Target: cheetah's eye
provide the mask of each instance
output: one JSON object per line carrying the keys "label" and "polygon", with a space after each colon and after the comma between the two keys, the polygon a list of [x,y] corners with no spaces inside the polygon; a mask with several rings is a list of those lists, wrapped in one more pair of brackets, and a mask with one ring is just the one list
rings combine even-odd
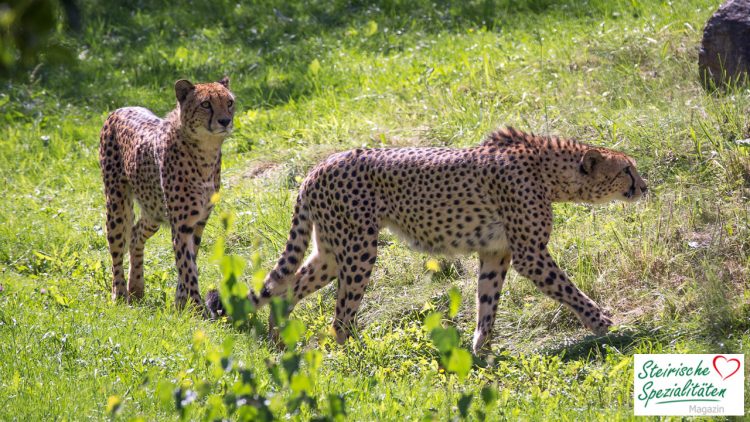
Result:
{"label": "cheetah's eye", "polygon": [[205,101],[200,104],[202,108],[208,109],[211,108],[211,105],[209,101]]}
{"label": "cheetah's eye", "polygon": [[227,103],[227,107],[230,108],[233,106],[234,102],[233,100],[229,100]]}

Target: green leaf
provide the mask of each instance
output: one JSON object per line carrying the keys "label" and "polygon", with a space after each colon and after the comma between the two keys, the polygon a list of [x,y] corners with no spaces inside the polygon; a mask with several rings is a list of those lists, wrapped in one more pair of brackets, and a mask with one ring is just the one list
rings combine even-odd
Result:
{"label": "green leaf", "polygon": [[182,46],[176,50],[174,58],[178,61],[183,61],[187,60],[189,54],[189,50]]}
{"label": "green leaf", "polygon": [[368,21],[364,28],[363,32],[365,36],[369,37],[376,34],[378,30],[378,25],[375,21],[369,20],[371,21]]}
{"label": "green leaf", "polygon": [[311,371],[317,371],[322,363],[323,356],[321,352],[317,350],[309,350],[302,355],[304,359]]}
{"label": "green leaf", "polygon": [[239,370],[240,379],[242,383],[250,388],[254,393],[257,388],[257,382],[255,374],[251,370],[243,368]]}
{"label": "green leaf", "polygon": [[48,289],[50,296],[55,300],[56,304],[62,307],[69,307],[69,306],[71,302],[66,297],[59,293],[58,289],[54,286],[53,286]]}
{"label": "green leaf", "polygon": [[195,390],[198,394],[198,398],[202,399],[206,397],[210,394],[211,390],[211,383],[205,380],[201,380],[203,381],[197,381],[195,386]]}
{"label": "green leaf", "polygon": [[275,384],[279,386],[283,386],[283,381],[280,366],[268,359],[265,360],[267,368],[272,380]]}
{"label": "green leaf", "polygon": [[295,394],[299,394],[303,392],[311,393],[312,389],[312,384],[310,378],[305,374],[298,372],[292,375],[290,383],[290,387]]}
{"label": "green leaf", "polygon": [[288,314],[289,308],[289,302],[285,299],[287,298],[279,297],[272,298],[270,303],[271,311],[271,316],[277,328],[284,325]]}
{"label": "green leaf", "polygon": [[443,328],[442,327],[431,330],[430,337],[433,343],[440,353],[446,354],[459,345],[460,338],[457,329],[454,327]]}
{"label": "green leaf", "polygon": [[273,415],[270,410],[265,404],[264,402],[258,402],[240,407],[237,411],[237,420],[244,421],[259,421],[261,422],[273,420]]}
{"label": "green leaf", "polygon": [[248,287],[243,283],[237,282],[235,283],[234,283],[231,289],[231,295],[237,298],[245,299],[248,297],[249,291]]}
{"label": "green leaf", "polygon": [[200,348],[206,341],[206,335],[204,331],[200,330],[196,330],[193,334],[192,341],[192,347],[194,351],[200,350]]}
{"label": "green leaf", "polygon": [[172,400],[172,396],[174,389],[174,385],[166,380],[159,381],[155,390],[156,396],[161,404],[164,405],[170,404]]}
{"label": "green leaf", "polygon": [[247,263],[241,258],[235,255],[225,255],[221,257],[220,266],[223,278],[219,286],[219,295],[228,316],[230,316],[235,325],[241,325],[248,320],[248,316],[254,309],[252,303],[247,297],[249,291],[247,287],[244,283],[239,282],[240,277]]}
{"label": "green leaf", "polygon": [[302,336],[304,332],[305,328],[304,324],[300,321],[295,319],[289,319],[279,333],[284,344],[290,349],[293,349]]}
{"label": "green leaf", "polygon": [[251,284],[252,288],[256,295],[259,295],[264,285],[267,273],[264,269],[259,269],[254,271],[252,277]]}
{"label": "green leaf", "polygon": [[459,289],[454,286],[449,291],[449,297],[450,301],[449,308],[449,317],[452,318],[456,316],[460,307],[461,301],[461,294]]}
{"label": "green leaf", "polygon": [[208,397],[206,401],[206,413],[203,420],[220,420],[225,408],[222,399],[220,395],[216,394]]}
{"label": "green leaf", "polygon": [[485,406],[489,406],[493,404],[499,398],[496,388],[489,386],[482,387],[481,394],[480,394]]}
{"label": "green leaf", "polygon": [[313,410],[317,409],[317,401],[315,398],[310,396],[305,393],[297,394],[286,401],[286,411],[291,414],[297,414],[302,404],[307,404],[309,408]]}
{"label": "green leaf", "polygon": [[232,226],[234,222],[234,215],[229,212],[225,212],[221,214],[220,219],[223,228],[225,232],[228,232],[229,230]]}
{"label": "green leaf", "polygon": [[294,373],[298,372],[300,364],[300,355],[290,352],[285,352],[282,358],[281,364],[286,372],[288,378],[291,382],[291,378]]}
{"label": "green leaf", "polygon": [[235,342],[233,338],[229,336],[227,336],[222,343],[221,350],[222,354],[220,355],[223,357],[230,357],[232,352],[233,347]]}
{"label": "green leaf", "polygon": [[220,269],[224,278],[227,279],[233,276],[238,280],[242,274],[246,266],[246,262],[240,257],[236,255],[226,255],[222,257],[220,264]]}
{"label": "green leaf", "polygon": [[425,317],[423,324],[423,329],[427,332],[431,332],[435,329],[441,327],[442,313],[438,312],[432,312]]}
{"label": "green leaf", "polygon": [[450,353],[446,367],[446,371],[455,373],[461,380],[467,376],[471,369],[473,361],[471,354],[467,351],[461,348],[455,347]]}
{"label": "green leaf", "polygon": [[313,76],[317,76],[320,70],[321,66],[319,61],[317,58],[312,60],[312,62],[308,65],[308,69],[309,73]]}
{"label": "green leaf", "polygon": [[209,258],[209,262],[220,265],[222,259],[225,254],[225,241],[223,237],[220,237],[216,239],[211,256]]}
{"label": "green leaf", "polygon": [[334,420],[344,420],[346,414],[344,397],[342,395],[332,394],[328,394],[329,406],[329,416]]}
{"label": "green leaf", "polygon": [[471,402],[473,398],[473,393],[469,393],[461,396],[458,402],[458,407],[460,414],[461,418],[464,419],[468,417],[468,412]]}

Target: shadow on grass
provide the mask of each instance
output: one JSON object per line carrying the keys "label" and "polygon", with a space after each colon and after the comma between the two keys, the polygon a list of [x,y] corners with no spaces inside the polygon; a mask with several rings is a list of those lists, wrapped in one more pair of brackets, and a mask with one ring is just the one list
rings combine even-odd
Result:
{"label": "shadow on grass", "polygon": [[[544,347],[534,352],[543,356],[559,356],[563,362],[585,360],[590,362],[597,361],[603,361],[608,353],[615,350],[628,355],[637,347],[646,343],[661,343],[660,335],[658,330],[644,328],[640,329],[625,330],[603,336],[597,336],[591,335],[579,340],[570,340],[548,347]],[[476,358],[474,363],[481,367],[491,366],[493,362],[513,360],[513,355],[504,350]]]}
{"label": "shadow on grass", "polygon": [[[322,49],[335,48],[345,37],[359,49],[386,54],[404,49],[401,34],[419,32],[431,34],[442,32],[464,33],[468,28],[484,27],[490,30],[526,27],[532,32],[537,27],[540,15],[556,15],[562,20],[572,18],[589,18],[611,14],[613,6],[602,0],[581,3],[575,0],[473,0],[462,2],[443,0],[321,0],[299,1],[257,0],[245,3],[228,0],[154,0],[124,0],[120,2],[94,0],[81,4],[84,31],[66,36],[65,40],[80,58],[66,67],[43,66],[39,69],[41,85],[74,103],[84,100],[94,107],[121,106],[121,96],[102,92],[129,90],[140,87],[151,91],[184,76],[197,81],[216,79],[226,73],[236,79],[241,76],[252,80],[241,94],[245,104],[257,108],[272,107],[310,95],[312,87],[306,78],[308,65]],[[286,74],[281,82],[267,81],[278,71]],[[198,59],[190,59],[192,52],[199,50]],[[18,81],[28,80],[28,75],[21,74]],[[181,54],[188,58],[178,60],[173,57]]]}
{"label": "shadow on grass", "polygon": [[595,361],[604,359],[611,349],[615,349],[622,353],[627,354],[645,341],[658,341],[658,333],[653,330],[641,329],[634,330],[626,330],[604,336],[588,336],[579,341],[569,344],[565,344],[541,350],[540,353],[544,355],[559,355],[564,362],[579,360]]}

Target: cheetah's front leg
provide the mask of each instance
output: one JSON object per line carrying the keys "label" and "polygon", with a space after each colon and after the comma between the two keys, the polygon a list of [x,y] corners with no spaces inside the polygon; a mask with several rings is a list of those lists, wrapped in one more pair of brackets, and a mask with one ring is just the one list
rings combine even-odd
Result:
{"label": "cheetah's front leg", "polygon": [[178,309],[182,309],[186,304],[188,297],[193,301],[195,306],[202,312],[203,306],[198,286],[198,272],[195,253],[196,249],[194,239],[194,228],[183,221],[172,223],[172,239],[176,265],[178,272],[178,280],[175,299],[175,304]]}
{"label": "cheetah's front leg", "polygon": [[533,258],[528,260],[518,259],[513,259],[514,268],[522,275],[532,280],[538,288],[546,295],[565,305],[573,311],[586,328],[598,335],[605,335],[612,324],[611,320],[605,315],[599,305],[577,288],[557,265],[549,254],[547,250],[531,252],[527,246],[519,255]]}
{"label": "cheetah's front leg", "polygon": [[144,250],[144,243],[158,231],[159,227],[158,223],[152,220],[143,214],[133,228],[130,246],[130,272],[128,280],[128,290],[129,300],[134,300],[141,299],[144,294],[143,258]]}
{"label": "cheetah's front leg", "polygon": [[551,206],[545,206],[537,205],[523,210],[515,209],[517,216],[508,224],[510,245],[511,245],[513,266],[521,275],[533,281],[537,288],[546,295],[565,305],[573,311],[586,328],[598,335],[605,335],[612,323],[597,304],[574,285],[557,265],[547,250],[548,243],[552,225],[552,217]]}

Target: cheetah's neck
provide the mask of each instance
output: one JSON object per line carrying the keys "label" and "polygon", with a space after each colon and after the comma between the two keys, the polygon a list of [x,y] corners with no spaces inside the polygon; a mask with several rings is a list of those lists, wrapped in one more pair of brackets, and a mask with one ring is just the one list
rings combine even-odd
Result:
{"label": "cheetah's neck", "polygon": [[217,170],[220,170],[221,164],[221,149],[225,136],[221,135],[215,136],[198,136],[182,127],[179,103],[177,107],[168,114],[165,119],[173,129],[182,146],[201,176],[202,180],[207,183],[213,183],[213,177]]}
{"label": "cheetah's neck", "polygon": [[548,194],[553,202],[562,202],[575,201],[581,199],[583,186],[580,181],[580,165],[582,157],[592,147],[573,141],[554,137],[549,138],[539,138],[536,146],[540,160],[541,172],[549,188]]}

